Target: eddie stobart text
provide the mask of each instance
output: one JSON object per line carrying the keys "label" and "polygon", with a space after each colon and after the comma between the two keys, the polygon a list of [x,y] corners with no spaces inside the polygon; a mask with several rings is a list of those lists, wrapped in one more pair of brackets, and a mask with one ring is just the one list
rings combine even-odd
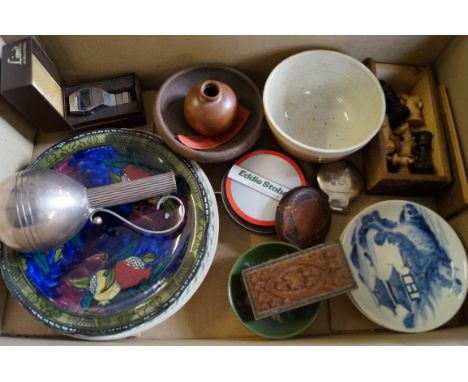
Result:
{"label": "eddie stobart text", "polygon": [[281,195],[284,195],[287,191],[283,190],[282,187],[278,187],[272,184],[267,180],[263,180],[259,179],[259,177],[248,172],[244,170],[239,171],[239,176],[240,176],[247,179],[252,182],[253,182]]}

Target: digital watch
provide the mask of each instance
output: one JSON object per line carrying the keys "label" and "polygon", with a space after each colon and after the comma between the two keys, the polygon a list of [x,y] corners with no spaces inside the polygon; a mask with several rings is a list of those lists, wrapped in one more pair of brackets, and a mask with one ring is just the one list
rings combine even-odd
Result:
{"label": "digital watch", "polygon": [[120,93],[110,93],[98,87],[85,87],[87,88],[82,88],[73,93],[68,97],[69,101],[70,114],[84,115],[93,113],[95,109],[104,106],[114,106],[131,102],[130,93],[127,91]]}

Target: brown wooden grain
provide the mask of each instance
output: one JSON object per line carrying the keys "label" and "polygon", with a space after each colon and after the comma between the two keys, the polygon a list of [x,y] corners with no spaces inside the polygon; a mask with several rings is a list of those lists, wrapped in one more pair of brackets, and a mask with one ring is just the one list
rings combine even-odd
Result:
{"label": "brown wooden grain", "polygon": [[259,319],[290,310],[339,295],[355,288],[356,284],[344,254],[339,243],[335,242],[310,248],[275,259],[246,269],[241,272],[255,319]]}
{"label": "brown wooden grain", "polygon": [[468,207],[468,179],[459,139],[451,107],[447,89],[444,85],[439,85],[438,89],[439,91],[441,108],[448,145],[450,147],[449,154],[452,170],[453,182],[445,189],[437,200],[438,204],[438,208],[443,217],[449,218],[462,211]]}
{"label": "brown wooden grain", "polygon": [[373,194],[415,196],[433,195],[451,182],[451,175],[444,130],[442,126],[437,96],[437,90],[431,69],[427,67],[419,67],[376,63],[366,59],[366,64],[370,69],[375,68],[374,72],[378,78],[386,81],[392,85],[397,92],[403,92],[419,96],[424,103],[422,113],[427,129],[433,133],[433,158],[435,173],[429,175],[425,174],[395,173],[389,172],[385,158],[384,139],[382,129],[377,135],[364,149],[364,166],[366,178],[366,186],[367,192]]}

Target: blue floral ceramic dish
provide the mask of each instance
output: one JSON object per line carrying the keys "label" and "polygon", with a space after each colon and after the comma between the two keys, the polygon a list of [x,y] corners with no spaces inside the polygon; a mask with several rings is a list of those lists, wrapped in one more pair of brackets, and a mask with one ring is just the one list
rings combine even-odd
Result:
{"label": "blue floral ceramic dish", "polygon": [[411,202],[396,200],[391,200],[374,204],[360,212],[347,226],[341,238],[343,246],[359,288],[350,293],[351,300],[369,319],[386,328],[403,332],[421,332],[434,329],[444,324],[454,316],[461,306],[466,296],[468,282],[467,277],[467,260],[464,247],[454,231],[447,222],[434,212],[424,206]]}
{"label": "blue floral ceramic dish", "polygon": [[[67,243],[50,251],[21,254],[5,249],[1,262],[2,273],[11,292],[34,316],[49,325],[66,333],[84,337],[109,337],[132,333],[131,329],[158,323],[183,304],[199,285],[211,262],[216,247],[217,225],[216,203],[210,184],[199,167],[174,153],[156,136],[147,133],[118,129],[111,129],[85,133],[58,144],[43,153],[31,166],[51,168],[76,179],[89,188],[143,177],[172,170],[177,176],[177,197],[182,200],[187,211],[185,222],[179,231],[169,236],[158,236],[139,233],[111,215],[102,214],[103,224],[96,225],[88,221],[82,230]],[[160,210],[156,209],[157,197],[149,200],[114,207],[113,211],[141,227],[154,230],[166,229],[181,217],[178,205],[167,201]]]}

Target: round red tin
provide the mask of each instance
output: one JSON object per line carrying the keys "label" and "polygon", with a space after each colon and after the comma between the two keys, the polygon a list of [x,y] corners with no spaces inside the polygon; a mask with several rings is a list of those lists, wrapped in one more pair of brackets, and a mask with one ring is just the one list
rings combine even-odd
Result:
{"label": "round red tin", "polygon": [[304,186],[306,182],[303,171],[293,159],[283,153],[272,150],[254,150],[240,157],[230,169],[223,181],[222,188],[222,198],[229,215],[239,224],[245,228],[258,233],[275,233],[275,217],[276,209],[280,200],[287,191],[295,187]]}

